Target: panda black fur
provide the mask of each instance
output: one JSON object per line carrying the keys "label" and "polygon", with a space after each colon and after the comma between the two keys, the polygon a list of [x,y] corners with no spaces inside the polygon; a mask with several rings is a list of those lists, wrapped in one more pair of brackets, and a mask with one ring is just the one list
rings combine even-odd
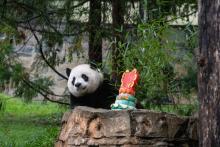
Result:
{"label": "panda black fur", "polygon": [[70,93],[70,105],[72,109],[76,106],[87,106],[91,107],[98,108],[110,109],[110,104],[114,103],[116,95],[116,91],[115,87],[111,85],[109,81],[104,79],[103,73],[102,73],[96,69],[92,68],[89,64],[82,64],[75,67],[72,70],[68,68],[67,67],[66,72],[68,77],[68,81],[67,86]]}

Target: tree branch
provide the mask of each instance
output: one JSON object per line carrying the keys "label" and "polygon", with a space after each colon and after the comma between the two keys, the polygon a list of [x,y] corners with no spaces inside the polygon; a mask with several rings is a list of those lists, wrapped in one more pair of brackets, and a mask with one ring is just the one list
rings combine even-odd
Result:
{"label": "tree branch", "polygon": [[57,74],[64,79],[68,80],[68,78],[56,70],[49,62],[49,60],[48,62],[43,52],[42,45],[42,44],[39,40],[37,36],[33,30],[29,22],[28,23],[28,24],[32,33],[34,36],[39,46],[39,49],[42,57],[46,64]]}
{"label": "tree branch", "polygon": [[[44,30],[46,29],[33,28],[27,27],[29,26],[19,24],[16,22],[18,25],[17,26],[24,29],[32,30],[39,33],[55,33],[55,32]],[[59,35],[60,34],[63,36],[74,36],[82,34],[82,33],[88,31],[86,29],[82,29],[82,30],[77,31],[79,32],[73,33],[60,33],[59,31]]]}
{"label": "tree branch", "polygon": [[42,88],[36,84],[30,81],[28,82],[31,83],[33,85],[35,86],[33,87],[38,87],[36,88],[44,92],[45,93],[47,93],[47,95],[50,95],[58,97],[63,97],[68,96],[70,95],[61,95],[55,94],[51,91],[48,91]]}
{"label": "tree branch", "polygon": [[[55,27],[53,25],[50,21],[49,16],[55,14],[59,14],[66,13],[66,10],[67,8],[63,8],[58,9],[47,12],[42,11],[42,10],[32,6],[28,5],[28,4],[15,1],[9,1],[8,3],[13,5],[13,4],[20,7],[26,11],[29,12],[33,12],[38,15],[36,16],[34,16],[25,20],[20,20],[14,21],[18,24],[25,23],[29,23],[34,20],[41,17],[45,19],[45,21],[50,28],[56,33],[60,35],[71,36],[77,35],[80,34],[86,30],[83,30],[76,33],[70,33],[68,34],[62,33]],[[78,7],[83,5],[84,4],[90,0],[85,0],[73,6],[69,7],[68,8],[68,10],[70,10]],[[41,31],[50,33],[52,33],[45,30],[38,30],[38,32]]]}
{"label": "tree branch", "polygon": [[[35,7],[31,6],[27,4],[15,1],[12,1],[8,2],[8,4],[11,3],[13,3],[20,6],[21,7],[26,10],[29,11],[33,12],[34,9],[36,13],[37,10],[40,11],[40,14],[37,15],[22,21],[17,21],[20,23],[25,23],[30,22],[34,20],[43,16],[45,17],[46,15],[61,14],[65,14],[67,9],[66,8],[62,8],[54,10],[49,11],[46,13],[41,11]],[[81,2],[80,2],[77,4],[73,6],[69,7],[68,6],[68,10],[71,10],[81,6],[89,1],[90,0],[85,0]]]}
{"label": "tree branch", "polygon": [[48,94],[44,94],[43,92],[36,88],[27,81],[28,80],[23,79],[23,82],[31,88],[40,94],[46,99],[51,102],[60,104],[69,105],[71,104],[63,102],[50,99],[47,95]]}

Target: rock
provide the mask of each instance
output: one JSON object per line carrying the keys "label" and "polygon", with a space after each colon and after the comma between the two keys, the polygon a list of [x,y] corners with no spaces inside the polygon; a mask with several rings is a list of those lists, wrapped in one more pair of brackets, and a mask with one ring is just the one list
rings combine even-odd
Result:
{"label": "rock", "polygon": [[65,114],[62,121],[63,126],[55,146],[58,147],[90,146],[109,146],[116,147],[114,146],[131,147],[141,146],[146,147],[150,146],[159,147],[166,147],[170,146],[177,147],[191,147],[198,146],[197,125],[197,121],[195,118],[185,117],[180,117],[172,114],[155,112],[147,110],[124,110],[116,111],[101,109],[95,109],[87,107],[82,107],[80,106],[75,108],[72,112]]}

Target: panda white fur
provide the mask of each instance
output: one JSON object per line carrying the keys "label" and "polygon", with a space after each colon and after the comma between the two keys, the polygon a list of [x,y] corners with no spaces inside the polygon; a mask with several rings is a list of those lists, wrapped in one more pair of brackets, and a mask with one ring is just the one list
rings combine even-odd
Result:
{"label": "panda white fur", "polygon": [[67,67],[66,72],[68,77],[68,81],[67,86],[70,93],[70,104],[72,109],[76,106],[87,106],[97,108],[101,108],[110,109],[110,105],[115,101],[116,94],[116,90],[114,86],[112,86],[108,80],[104,80],[103,73],[102,73],[96,69],[91,67],[89,64],[82,64],[75,67],[72,70],[68,68]]}

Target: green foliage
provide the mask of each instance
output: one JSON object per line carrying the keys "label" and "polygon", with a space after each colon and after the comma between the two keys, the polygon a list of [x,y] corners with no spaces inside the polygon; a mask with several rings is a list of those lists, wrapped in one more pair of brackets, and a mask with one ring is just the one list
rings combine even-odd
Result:
{"label": "green foliage", "polygon": [[58,134],[60,121],[63,113],[66,109],[56,104],[46,103],[48,104],[42,104],[42,102],[38,102],[34,101],[28,104],[23,102],[20,98],[13,98],[0,94],[0,99],[4,99],[6,104],[5,107],[5,111],[2,113],[0,113],[0,146],[6,147],[10,146],[17,147],[23,146],[21,147],[34,147],[38,146],[47,147],[53,146],[55,141]]}
{"label": "green foliage", "polygon": [[21,80],[22,80],[25,75],[24,74],[25,69],[24,68],[20,63],[14,63],[16,64],[12,65],[12,67],[10,75],[11,80],[14,81],[15,85],[18,85]]}
{"label": "green foliage", "polygon": [[5,39],[7,40],[1,41],[0,42],[0,53],[1,51],[0,58],[0,87],[4,86],[5,83],[7,83],[14,72],[13,71],[14,67],[16,70],[18,66],[17,64],[13,65],[15,62],[13,61],[12,54],[12,46],[9,40]]}
{"label": "green foliage", "polygon": [[186,25],[184,29],[184,31],[186,34],[186,38],[185,47],[189,49],[190,50],[193,55],[195,51],[195,48],[197,48],[199,43],[198,44],[199,39],[198,34],[198,26],[193,26],[190,24],[188,25]]}
{"label": "green foliage", "polygon": [[[140,73],[140,80],[137,87],[136,92],[136,97],[143,102],[146,106],[146,108],[150,108],[146,105],[157,104],[160,108],[160,104],[164,102],[170,102],[180,98],[184,97],[188,99],[192,98],[191,93],[197,89],[197,69],[195,65],[195,58],[192,51],[197,44],[196,39],[196,33],[193,29],[190,33],[189,29],[182,29],[184,35],[178,41],[176,38],[172,38],[173,34],[171,26],[169,26],[162,22],[156,22],[140,25],[139,24],[137,36],[131,39],[127,36],[127,43],[123,44],[119,43],[120,51],[123,56],[123,60],[125,67],[123,68],[131,70],[136,67]],[[190,107],[188,112],[183,112],[184,115],[191,113],[193,109]],[[183,109],[177,107],[176,111],[182,111]],[[195,42],[189,43],[189,38]]]}
{"label": "green foliage", "polygon": [[150,24],[140,25],[138,29],[138,37],[135,43],[133,39],[132,45],[125,50],[123,59],[125,65],[125,69],[130,69],[137,68],[140,73],[140,81],[137,88],[137,97],[142,99],[149,98],[159,98],[167,96],[167,87],[165,90],[165,86],[167,86],[173,77],[173,70],[172,63],[174,62],[174,58],[170,54],[175,51],[175,47],[173,42],[164,38],[164,34],[168,28],[168,26],[161,26],[159,22],[154,24]]}
{"label": "green foliage", "polygon": [[59,46],[63,44],[63,36],[56,32],[56,33],[51,32],[47,33],[46,32],[41,35],[43,35],[42,38],[43,42],[44,40],[45,46],[46,51],[44,51],[44,55],[46,56],[47,60],[50,64],[50,65],[55,66],[60,64],[59,58],[57,58],[58,54],[57,56],[57,47],[55,46]]}
{"label": "green foliage", "polygon": [[27,102],[31,100],[33,97],[37,96],[38,92],[42,89],[48,91],[50,91],[49,87],[53,85],[53,81],[49,78],[36,76],[36,74],[34,78],[29,76],[29,73],[27,73],[22,65],[18,61],[16,58],[18,58],[17,54],[14,51],[12,41],[13,43],[13,38],[17,37],[18,39],[16,40],[20,39],[19,34],[19,32],[17,32],[9,26],[7,25],[1,25],[0,31],[2,31],[6,34],[6,38],[2,40],[0,40],[0,53],[1,51],[0,58],[0,90],[4,90],[5,86],[6,85],[13,81],[13,83],[15,90],[15,95],[24,98]]}
{"label": "green foliage", "polygon": [[0,33],[2,30],[4,34],[5,32],[5,39],[1,40],[0,41],[0,53],[1,51],[0,58],[0,87],[4,87],[4,84],[10,83],[9,82],[10,79],[13,80],[16,85],[17,85],[22,78],[24,71],[24,69],[21,64],[16,61],[16,55],[13,51],[13,46],[12,42],[14,36],[15,37],[18,35],[16,31],[11,27],[6,25],[0,25]]}
{"label": "green foliage", "polygon": [[27,81],[21,81],[17,87],[16,88],[15,94],[16,96],[24,98],[24,99],[26,102],[30,102],[31,101],[33,97],[35,97],[39,94],[38,91],[43,91],[41,90],[50,91],[49,87],[53,85],[54,84],[52,80],[50,78],[44,77],[37,77],[39,78],[35,77],[37,78],[28,82],[30,82],[29,85],[25,82]]}
{"label": "green foliage", "polygon": [[[182,30],[182,32],[186,35],[181,39],[183,39],[181,44],[178,44],[178,50],[175,55],[176,61],[175,65],[176,64],[178,64],[183,69],[175,69],[177,74],[175,82],[176,86],[181,90],[181,92],[187,94],[185,95],[189,95],[193,90],[197,90],[197,73],[196,54],[198,47],[198,30],[197,26],[186,25]],[[183,70],[182,72],[181,74],[181,70]]]}

